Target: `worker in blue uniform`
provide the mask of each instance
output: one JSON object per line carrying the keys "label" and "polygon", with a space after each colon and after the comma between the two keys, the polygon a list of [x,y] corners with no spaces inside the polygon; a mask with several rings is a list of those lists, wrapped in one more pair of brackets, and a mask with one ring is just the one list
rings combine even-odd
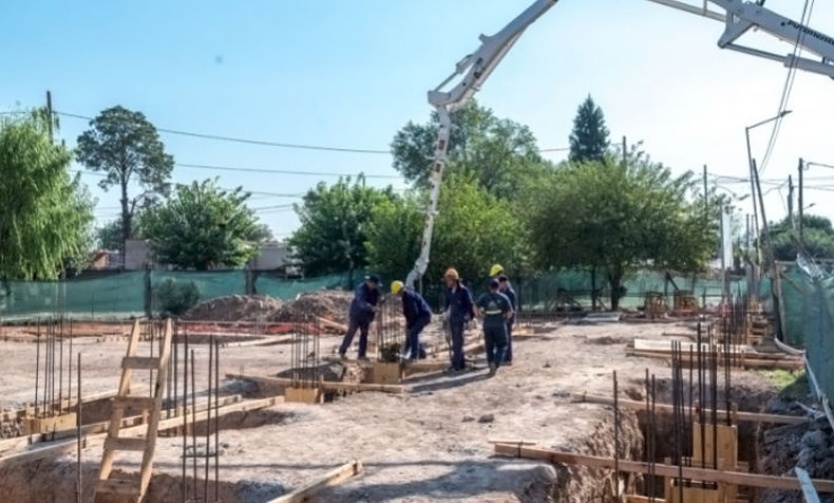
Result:
{"label": "worker in blue uniform", "polygon": [[483,320],[483,326],[485,345],[489,367],[489,377],[494,376],[504,360],[507,344],[507,320],[514,314],[509,298],[499,291],[499,279],[490,280],[489,292],[482,295],[476,302],[479,317]]}
{"label": "worker in blue uniform", "polygon": [[503,363],[511,367],[513,358],[512,347],[512,334],[517,308],[517,299],[516,294],[505,275],[501,274],[498,278],[499,284],[499,292],[505,295],[510,302],[512,310],[512,315],[506,320],[507,336],[507,347]]}
{"label": "worker in blue uniform", "polygon": [[349,321],[348,330],[343,339],[339,352],[341,358],[346,358],[346,354],[352,343],[357,330],[360,332],[358,355],[358,359],[366,360],[369,327],[374,318],[378,308],[379,296],[378,286],[380,281],[374,274],[366,277],[364,282],[356,288],[349,312]]}
{"label": "worker in blue uniform", "polygon": [[411,288],[407,288],[402,281],[394,281],[391,285],[391,293],[401,298],[403,311],[406,322],[406,331],[407,329],[406,341],[403,351],[404,359],[413,361],[418,359],[421,353],[420,348],[419,336],[424,329],[431,321],[431,311],[430,307],[423,297],[417,292]]}
{"label": "worker in blue uniform", "polygon": [[450,332],[452,349],[451,364],[448,372],[459,372],[465,370],[465,356],[463,350],[465,325],[475,317],[474,304],[470,291],[461,282],[457,269],[451,268],[446,271],[444,277],[447,287],[445,299],[444,319]]}

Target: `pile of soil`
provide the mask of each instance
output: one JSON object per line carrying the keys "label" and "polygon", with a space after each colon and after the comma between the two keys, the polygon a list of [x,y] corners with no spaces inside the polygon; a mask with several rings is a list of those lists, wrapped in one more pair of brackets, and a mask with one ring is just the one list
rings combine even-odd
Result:
{"label": "pile of soil", "polygon": [[302,294],[296,299],[286,303],[269,317],[269,321],[282,322],[301,322],[308,316],[322,317],[338,323],[347,323],[349,307],[353,297],[351,293],[340,291],[323,291]]}
{"label": "pile of soil", "polygon": [[281,309],[283,305],[282,301],[268,296],[253,296],[236,295],[214,298],[201,303],[191,309],[181,317],[185,320],[212,321],[262,321],[270,318],[273,314]]}

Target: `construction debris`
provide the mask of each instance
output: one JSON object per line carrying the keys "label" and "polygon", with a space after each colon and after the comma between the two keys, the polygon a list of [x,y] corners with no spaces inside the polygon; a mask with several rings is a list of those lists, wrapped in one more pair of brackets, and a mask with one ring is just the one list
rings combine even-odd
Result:
{"label": "construction debris", "polygon": [[269,318],[282,308],[283,302],[277,299],[266,296],[257,296],[235,295],[214,298],[201,303],[191,309],[182,316],[184,320],[207,321],[262,321]]}

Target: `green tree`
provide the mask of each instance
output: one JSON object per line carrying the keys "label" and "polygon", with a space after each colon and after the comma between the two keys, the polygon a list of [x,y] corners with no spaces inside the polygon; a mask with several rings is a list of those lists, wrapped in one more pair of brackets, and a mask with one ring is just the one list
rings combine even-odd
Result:
{"label": "green tree", "polygon": [[[498,198],[471,180],[458,176],[452,176],[443,184],[439,205],[441,209],[436,220],[429,266],[425,276],[431,284],[436,281],[448,267],[455,267],[467,280],[476,280],[487,275],[491,263],[517,264],[524,244],[523,231],[510,202]],[[425,216],[415,198],[379,206],[374,213],[369,233],[369,262],[373,268],[390,277],[403,279],[412,267],[419,254]]]}
{"label": "green tree", "polygon": [[590,95],[579,107],[574,121],[573,128],[569,139],[570,143],[570,161],[576,163],[595,161],[603,161],[609,146],[609,132],[606,126],[603,111],[593,100]]}
{"label": "green tree", "polygon": [[711,205],[706,212],[702,196],[693,202],[698,186],[691,172],[675,178],[665,166],[652,162],[644,153],[632,151],[624,165],[619,159],[608,158],[604,161],[575,165],[560,170],[539,186],[531,198],[530,210],[526,216],[528,231],[539,266],[547,268],[585,268],[604,274],[610,286],[612,308],[617,309],[623,292],[623,280],[642,266],[689,272],[701,270],[716,250],[717,213],[721,206]]}
{"label": "green tree", "polygon": [[2,206],[0,213],[0,279],[54,279],[69,268],[77,269],[89,260],[93,201],[77,175],[74,179],[70,174],[71,152],[62,146],[55,146],[49,138],[47,119],[39,110],[25,118],[0,120],[0,199]]}
{"label": "green tree", "polygon": [[[528,127],[510,120],[496,117],[492,110],[479,106],[474,100],[452,114],[453,126],[449,143],[447,162],[444,176],[456,174],[472,179],[498,197],[514,199],[524,190],[525,182],[540,176],[549,169],[550,164],[541,158],[535,137]],[[410,122],[397,133],[392,143],[395,169],[418,188],[428,188],[435,148],[438,123],[437,113],[433,113],[428,123],[420,124]]]}
{"label": "green tree", "polygon": [[[157,202],[160,195],[167,195],[170,187],[168,183],[174,166],[174,158],[167,153],[155,127],[147,119],[143,113],[129,110],[118,105],[104,110],[90,122],[90,128],[79,136],[77,142],[77,161],[91,170],[107,174],[98,184],[105,190],[116,185],[120,190],[122,236],[120,249],[124,250],[124,241],[135,237],[133,224],[138,208],[147,207]],[[144,190],[138,195],[130,198],[129,191],[130,183],[136,183]]]}
{"label": "green tree", "polygon": [[[96,229],[95,236],[98,248],[108,250],[122,250],[124,246],[122,217],[119,217],[104,224]],[[141,215],[138,213],[134,215],[134,220],[131,226],[132,230],[132,234],[131,239],[142,239],[144,236],[141,226]]]}
{"label": "green tree", "polygon": [[[805,252],[812,257],[818,259],[834,259],[834,227],[829,219],[821,216],[811,215],[803,215],[803,247]],[[774,258],[778,261],[795,261],[799,252],[798,239],[798,232],[793,229],[793,223],[787,218],[782,221],[770,226],[770,233],[773,246]]]}
{"label": "green tree", "polygon": [[393,200],[396,196],[391,188],[381,189],[366,186],[364,177],[360,175],[352,184],[350,178],[341,179],[335,184],[329,186],[322,182],[306,193],[301,204],[294,207],[302,226],[289,238],[289,244],[293,248],[295,257],[302,265],[306,274],[312,276],[344,272],[362,268],[367,265],[366,250],[367,233],[375,207],[383,202]]}
{"label": "green tree", "polygon": [[219,267],[240,267],[256,255],[265,236],[263,228],[253,211],[245,204],[251,195],[240,188],[230,191],[218,188],[216,180],[193,181],[190,185],[177,185],[174,193],[165,203],[142,212],[140,224],[145,236],[150,242],[151,253],[157,262],[174,266],[180,269],[191,269],[203,271]]}

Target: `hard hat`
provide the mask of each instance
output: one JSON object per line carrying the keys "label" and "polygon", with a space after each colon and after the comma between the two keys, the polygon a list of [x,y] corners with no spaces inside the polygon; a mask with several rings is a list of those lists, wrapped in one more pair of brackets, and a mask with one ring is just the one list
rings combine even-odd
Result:
{"label": "hard hat", "polygon": [[490,276],[493,277],[498,275],[504,272],[503,268],[500,264],[496,264],[491,267],[490,272]]}
{"label": "hard hat", "polygon": [[456,269],[452,268],[448,268],[446,272],[444,276],[444,277],[449,278],[453,280],[457,280],[459,279],[459,275]]}
{"label": "hard hat", "polygon": [[391,293],[396,295],[400,293],[404,287],[404,283],[401,281],[392,281],[390,288],[391,289]]}

